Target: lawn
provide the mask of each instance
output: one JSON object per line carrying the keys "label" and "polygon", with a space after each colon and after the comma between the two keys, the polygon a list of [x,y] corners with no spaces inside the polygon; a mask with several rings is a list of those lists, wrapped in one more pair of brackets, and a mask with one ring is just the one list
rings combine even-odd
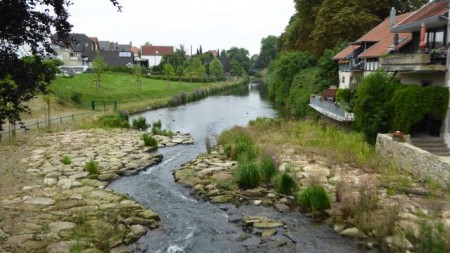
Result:
{"label": "lawn", "polygon": [[50,88],[59,101],[69,104],[74,103],[83,108],[90,109],[92,100],[99,101],[117,101],[120,108],[131,109],[139,109],[166,103],[170,98],[183,92],[189,93],[202,88],[211,87],[220,85],[220,83],[202,83],[170,82],[163,80],[157,80],[146,78],[141,78],[141,88],[139,91],[136,82],[136,75],[118,73],[106,74],[102,75],[102,82],[99,90],[94,83],[95,75],[88,73],[76,75],[72,78],[57,77],[50,86]]}

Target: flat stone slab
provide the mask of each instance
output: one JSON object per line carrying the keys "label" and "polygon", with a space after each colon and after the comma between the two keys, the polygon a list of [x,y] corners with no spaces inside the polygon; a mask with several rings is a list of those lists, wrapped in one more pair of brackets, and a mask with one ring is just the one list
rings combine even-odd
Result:
{"label": "flat stone slab", "polygon": [[23,202],[24,204],[39,205],[49,206],[55,204],[55,200],[48,198],[40,197],[36,197],[27,200]]}
{"label": "flat stone slab", "polygon": [[58,222],[53,222],[48,225],[49,228],[51,232],[57,233],[63,230],[71,229],[77,226],[76,225],[75,223],[68,222],[64,222],[60,221]]}

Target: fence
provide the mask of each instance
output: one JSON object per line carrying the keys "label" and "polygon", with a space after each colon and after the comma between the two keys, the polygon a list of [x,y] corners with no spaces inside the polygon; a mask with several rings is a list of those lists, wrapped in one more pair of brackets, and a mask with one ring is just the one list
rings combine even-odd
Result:
{"label": "fence", "polygon": [[[76,121],[75,120],[75,119],[80,118],[88,114],[92,114],[92,112],[87,112],[89,113],[71,114],[73,115],[63,116],[59,117],[48,120],[43,121],[39,121],[39,120],[34,123],[30,123],[18,124],[16,123],[12,124],[8,124],[9,128],[7,131],[0,131],[0,140],[2,140],[3,136],[10,136],[14,137],[18,131],[24,130],[22,131],[25,132],[29,130],[34,127],[36,128],[45,127],[50,127],[52,122],[61,123],[68,120]],[[16,127],[19,126],[18,128]]]}

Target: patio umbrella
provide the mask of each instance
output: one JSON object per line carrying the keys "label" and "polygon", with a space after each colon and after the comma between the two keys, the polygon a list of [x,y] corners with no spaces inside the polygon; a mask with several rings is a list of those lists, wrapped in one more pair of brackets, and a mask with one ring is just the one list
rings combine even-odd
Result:
{"label": "patio umbrella", "polygon": [[419,46],[421,49],[425,49],[426,47],[426,27],[424,23],[422,23],[420,33],[420,42]]}

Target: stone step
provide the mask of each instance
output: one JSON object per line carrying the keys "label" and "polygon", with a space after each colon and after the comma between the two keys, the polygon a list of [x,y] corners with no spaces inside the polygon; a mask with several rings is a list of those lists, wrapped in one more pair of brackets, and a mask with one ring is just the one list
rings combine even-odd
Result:
{"label": "stone step", "polygon": [[435,137],[422,137],[418,138],[412,138],[412,144],[415,146],[431,153],[438,156],[450,156],[450,150],[447,145],[444,141],[443,138]]}
{"label": "stone step", "polygon": [[450,151],[446,151],[448,152],[435,152],[432,154],[439,156],[450,156]]}
{"label": "stone step", "polygon": [[430,147],[430,148],[437,147],[446,147],[448,146],[444,143],[417,143],[413,142],[414,145],[420,147],[425,147],[423,148]]}
{"label": "stone step", "polygon": [[442,148],[443,147],[439,148],[421,148],[431,153],[438,152],[446,152],[450,151],[449,149],[445,147],[446,148]]}
{"label": "stone step", "polygon": [[415,144],[422,144],[439,143],[444,143],[444,142],[443,138],[433,138],[429,137],[431,138],[412,138],[412,142]]}

